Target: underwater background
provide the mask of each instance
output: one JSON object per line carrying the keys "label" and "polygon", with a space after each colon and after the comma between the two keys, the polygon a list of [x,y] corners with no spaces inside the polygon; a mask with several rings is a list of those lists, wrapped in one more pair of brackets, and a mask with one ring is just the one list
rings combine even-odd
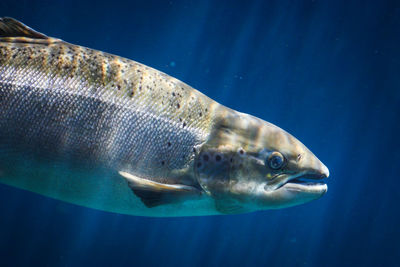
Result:
{"label": "underwater background", "polygon": [[0,184],[0,266],[356,266],[399,266],[400,244],[400,141],[400,1],[210,1],[77,1],[32,1],[0,0],[0,16],[10,16],[45,34],[70,42],[130,58],[167,73],[185,82],[228,107],[257,116],[281,127],[297,137],[329,167],[328,193],[320,199],[301,206],[239,215],[173,218],[146,218],[107,213],[65,203]]}

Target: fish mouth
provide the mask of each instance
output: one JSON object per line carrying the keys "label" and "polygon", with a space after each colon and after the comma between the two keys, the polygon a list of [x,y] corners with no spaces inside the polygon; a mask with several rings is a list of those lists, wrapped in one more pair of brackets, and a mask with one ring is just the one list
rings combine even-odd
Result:
{"label": "fish mouth", "polygon": [[324,180],[329,174],[329,172],[310,172],[297,174],[282,174],[260,188],[259,192],[261,207],[261,209],[274,209],[294,206],[306,203],[321,198],[327,191],[327,185]]}
{"label": "fish mouth", "polygon": [[326,183],[322,182],[311,182],[299,180],[296,179],[295,181],[288,182],[279,188],[278,187],[278,191],[280,188],[285,189],[289,191],[296,192],[301,192],[319,195],[321,196],[327,192],[328,188]]}
{"label": "fish mouth", "polygon": [[265,188],[266,191],[274,190],[279,190],[283,189],[291,191],[304,192],[318,194],[323,194],[327,192],[327,185],[325,179],[330,175],[326,172],[321,172],[317,173],[311,172],[313,173],[303,173],[292,175],[283,174],[275,178],[275,182],[268,184]]}

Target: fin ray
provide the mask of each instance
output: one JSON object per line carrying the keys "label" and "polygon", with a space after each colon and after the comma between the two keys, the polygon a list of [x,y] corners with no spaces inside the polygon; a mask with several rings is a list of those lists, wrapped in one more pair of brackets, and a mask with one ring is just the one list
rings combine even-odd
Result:
{"label": "fin ray", "polygon": [[43,34],[36,31],[15,19],[8,17],[3,17],[5,18],[0,18],[0,37],[24,37],[36,39],[48,39],[49,37]]}
{"label": "fin ray", "polygon": [[129,173],[120,171],[119,173],[128,183],[128,185],[135,195],[138,196],[145,205],[150,208],[155,207],[161,205],[174,203],[201,196],[201,191],[192,186],[177,184],[165,184],[138,177],[133,175]]}

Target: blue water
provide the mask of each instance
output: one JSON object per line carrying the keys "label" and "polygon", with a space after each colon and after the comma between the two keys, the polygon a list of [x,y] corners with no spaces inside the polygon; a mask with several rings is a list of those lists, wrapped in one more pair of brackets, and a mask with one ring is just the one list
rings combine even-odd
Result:
{"label": "blue water", "polygon": [[0,264],[16,266],[296,266],[399,266],[400,244],[400,177],[399,173],[400,157],[399,135],[400,125],[400,3],[396,1],[141,1],[126,4],[115,1],[29,1],[1,0],[0,16],[11,16],[42,32],[71,42],[128,57],[158,69],[186,82],[216,100],[232,108],[258,116],[287,130],[303,142],[330,168],[329,191],[322,199],[297,207],[242,215],[180,218],[143,218],[107,213],[67,204],[0,184]]}

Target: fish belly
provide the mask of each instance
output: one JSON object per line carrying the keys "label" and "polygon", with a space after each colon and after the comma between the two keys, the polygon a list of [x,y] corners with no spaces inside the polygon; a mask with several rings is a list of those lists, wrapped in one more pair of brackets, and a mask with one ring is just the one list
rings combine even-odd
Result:
{"label": "fish belly", "polygon": [[0,182],[15,187],[33,192],[55,199],[86,207],[109,212],[131,215],[158,217],[210,215],[218,214],[215,210],[215,204],[212,199],[206,196],[197,200],[190,200],[180,203],[176,203],[155,207],[150,209],[144,205],[138,197],[134,195],[128,185],[126,180],[112,170],[107,168],[91,167],[87,166],[84,168],[64,162],[46,160],[35,158],[19,153],[13,153],[10,158],[10,153],[4,153],[0,151]]}

